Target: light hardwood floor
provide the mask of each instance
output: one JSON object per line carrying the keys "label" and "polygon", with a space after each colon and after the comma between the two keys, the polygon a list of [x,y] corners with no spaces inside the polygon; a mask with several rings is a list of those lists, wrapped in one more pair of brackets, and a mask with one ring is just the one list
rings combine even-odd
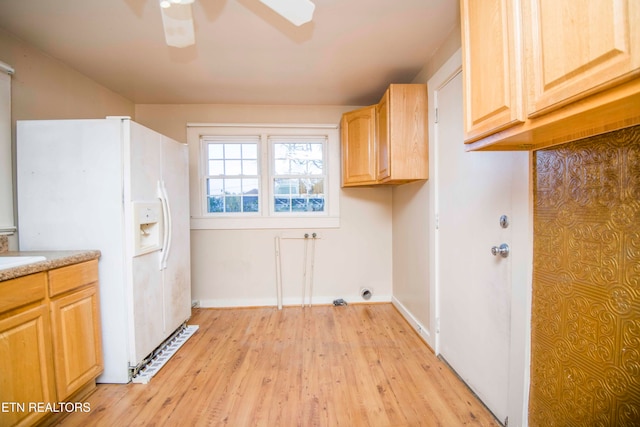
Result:
{"label": "light hardwood floor", "polygon": [[391,304],[298,307],[234,309],[195,309],[190,323],[201,327],[148,384],[102,385],[87,399],[92,409],[87,413],[73,413],[60,423],[64,426],[205,426],[212,425],[245,426],[456,426],[466,425],[498,426],[493,417],[445,364],[436,357]]}

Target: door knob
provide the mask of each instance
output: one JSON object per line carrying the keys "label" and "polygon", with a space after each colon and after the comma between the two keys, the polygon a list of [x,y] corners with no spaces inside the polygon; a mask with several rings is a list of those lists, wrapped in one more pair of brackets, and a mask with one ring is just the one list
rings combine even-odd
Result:
{"label": "door knob", "polygon": [[505,243],[504,243],[499,246],[492,246],[491,251],[492,255],[496,256],[499,255],[504,258],[508,258],[510,250],[509,246]]}

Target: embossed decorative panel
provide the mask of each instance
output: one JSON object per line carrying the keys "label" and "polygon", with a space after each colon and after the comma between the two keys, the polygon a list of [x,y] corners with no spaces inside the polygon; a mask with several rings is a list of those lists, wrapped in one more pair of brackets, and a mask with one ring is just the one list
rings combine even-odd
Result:
{"label": "embossed decorative panel", "polygon": [[529,425],[535,426],[640,426],[640,125],[535,153],[534,224],[534,268],[533,286],[531,388],[529,407]]}
{"label": "embossed decorative panel", "polygon": [[534,204],[534,256],[531,384],[529,408],[529,425],[537,426],[640,426],[640,125],[535,153]]}

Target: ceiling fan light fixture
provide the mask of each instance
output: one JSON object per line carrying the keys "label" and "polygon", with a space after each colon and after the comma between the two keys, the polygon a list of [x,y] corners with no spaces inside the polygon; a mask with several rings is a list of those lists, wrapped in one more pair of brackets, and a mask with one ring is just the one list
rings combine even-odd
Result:
{"label": "ceiling fan light fixture", "polygon": [[190,46],[195,44],[195,35],[191,4],[178,4],[174,3],[171,7],[160,9],[166,42],[168,46],[182,48]]}
{"label": "ceiling fan light fixture", "polygon": [[314,10],[316,5],[309,0],[260,0],[260,2],[264,4],[283,17],[295,25],[300,26],[312,20]]}
{"label": "ceiling fan light fixture", "polygon": [[173,5],[184,5],[193,4],[195,0],[160,0],[160,6],[165,9],[170,7]]}

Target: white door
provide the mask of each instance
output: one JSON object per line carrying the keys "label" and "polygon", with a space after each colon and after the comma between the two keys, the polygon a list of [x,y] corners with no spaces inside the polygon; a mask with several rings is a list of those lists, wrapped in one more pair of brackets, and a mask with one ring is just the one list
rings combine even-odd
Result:
{"label": "white door", "polygon": [[438,115],[435,139],[435,201],[437,224],[435,249],[436,253],[436,280],[439,332],[436,337],[436,350],[462,378],[501,422],[505,422],[509,406],[509,396],[511,316],[511,257],[492,256],[491,247],[505,243],[513,247],[511,226],[504,228],[500,225],[500,217],[505,214],[510,221],[518,221],[513,217],[512,196],[513,191],[528,191],[528,187],[516,188],[521,181],[513,178],[514,174],[527,176],[526,153],[492,152],[465,152],[463,140],[462,77],[459,71],[434,92]]}
{"label": "white door", "polygon": [[166,254],[166,267],[163,272],[164,329],[166,334],[170,334],[191,316],[190,247],[190,238],[188,148],[185,144],[181,144],[162,136],[162,179],[167,199],[171,217],[170,226],[170,237]]}
{"label": "white door", "polygon": [[[162,272],[160,268],[160,250],[151,252],[132,257],[131,262],[131,306],[129,307],[133,330],[132,335],[130,363],[137,364],[157,347],[165,339],[162,307],[163,297]],[[133,226],[133,202],[158,202],[158,183],[161,178],[161,154],[160,135],[145,128],[133,122],[129,122],[131,139],[130,146],[130,193],[129,208],[130,216],[129,227]],[[132,229],[132,233],[140,232]]]}

